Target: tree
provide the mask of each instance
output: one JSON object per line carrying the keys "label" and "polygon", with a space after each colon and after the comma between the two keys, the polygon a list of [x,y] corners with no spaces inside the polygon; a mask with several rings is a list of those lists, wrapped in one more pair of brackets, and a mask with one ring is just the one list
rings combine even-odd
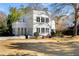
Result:
{"label": "tree", "polygon": [[23,5],[20,5],[22,6],[18,9],[18,13],[19,11],[22,16],[27,14],[27,12],[28,12],[32,9],[29,7],[27,7]]}
{"label": "tree", "polygon": [[0,36],[5,35],[3,34],[7,31],[7,27],[6,16],[3,12],[0,12]]}
{"label": "tree", "polygon": [[10,12],[7,18],[7,22],[9,34],[12,35],[12,23],[18,20],[19,20],[20,16],[21,18],[21,13],[17,11],[19,10],[16,9],[16,7],[11,7],[10,10]]}
{"label": "tree", "polygon": [[32,3],[28,4],[28,8],[29,7],[32,9],[39,10],[43,10],[44,8],[44,6],[40,3]]}
{"label": "tree", "polygon": [[78,14],[77,16],[78,11],[77,4],[72,4],[73,7],[75,11],[75,16],[74,14],[75,20],[74,24],[76,24],[74,26],[75,34],[74,34],[76,37],[77,33],[77,24]]}
{"label": "tree", "polygon": [[60,15],[62,16],[58,16],[54,17],[57,19],[55,19],[56,25],[55,24],[56,28],[56,32],[58,35],[62,35],[63,31],[66,30],[67,30],[67,24],[66,19],[69,17],[66,15]]}
{"label": "tree", "polygon": [[77,15],[79,7],[78,9],[77,5],[79,4],[73,3],[65,3],[67,4],[62,3],[60,4],[52,4],[50,5],[55,7],[53,7],[55,11],[54,10],[55,14],[56,14],[60,12],[62,10],[64,10],[62,9],[66,6],[70,6],[74,9],[73,13],[69,14],[71,15],[74,14],[74,34],[76,37],[77,33],[77,21],[78,15]]}

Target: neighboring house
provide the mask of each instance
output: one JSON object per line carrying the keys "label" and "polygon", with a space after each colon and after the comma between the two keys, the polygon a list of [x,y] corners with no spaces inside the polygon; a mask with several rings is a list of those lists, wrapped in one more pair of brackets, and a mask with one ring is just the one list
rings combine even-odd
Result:
{"label": "neighboring house", "polygon": [[[48,16],[52,14],[49,11],[48,14],[45,11],[40,11],[40,10],[31,10],[25,16],[21,18],[22,19],[12,24],[13,32],[14,35],[26,35],[27,33],[28,35],[34,35],[35,32],[39,32],[39,35],[41,35],[41,36],[45,36],[51,33],[51,29],[54,30],[55,33],[55,21]],[[48,14],[50,14],[48,15]]]}

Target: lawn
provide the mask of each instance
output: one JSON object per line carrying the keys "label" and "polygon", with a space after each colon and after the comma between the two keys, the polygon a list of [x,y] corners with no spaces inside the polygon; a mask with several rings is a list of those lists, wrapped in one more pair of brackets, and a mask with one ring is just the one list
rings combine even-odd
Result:
{"label": "lawn", "polygon": [[78,39],[74,38],[62,38],[60,39],[54,38],[50,39],[35,39],[37,40],[33,39],[28,39],[22,40],[18,39],[14,40],[6,40],[0,41],[0,55],[3,56],[7,56],[5,55],[10,56],[17,56],[15,55],[20,56],[74,56],[72,55],[77,56],[79,56],[79,39],[77,38]]}

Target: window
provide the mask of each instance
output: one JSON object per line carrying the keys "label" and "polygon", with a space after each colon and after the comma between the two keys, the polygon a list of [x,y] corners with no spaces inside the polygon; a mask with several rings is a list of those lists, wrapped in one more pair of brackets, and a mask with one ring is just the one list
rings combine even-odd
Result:
{"label": "window", "polygon": [[46,23],[50,22],[49,21],[49,18],[46,18]]}
{"label": "window", "polygon": [[20,35],[20,28],[18,28],[18,35]]}
{"label": "window", "polygon": [[41,22],[44,22],[44,17],[41,17]]}
{"label": "window", "polygon": [[49,28],[46,28],[46,33],[49,33]]}
{"label": "window", "polygon": [[37,28],[37,32],[40,33],[40,28]]}
{"label": "window", "polygon": [[41,33],[45,33],[45,28],[41,28]]}
{"label": "window", "polygon": [[27,29],[25,27],[25,36],[27,33]]}
{"label": "window", "polygon": [[36,21],[39,22],[40,22],[40,17],[37,17]]}
{"label": "window", "polygon": [[21,28],[21,35],[23,35],[23,28]]}

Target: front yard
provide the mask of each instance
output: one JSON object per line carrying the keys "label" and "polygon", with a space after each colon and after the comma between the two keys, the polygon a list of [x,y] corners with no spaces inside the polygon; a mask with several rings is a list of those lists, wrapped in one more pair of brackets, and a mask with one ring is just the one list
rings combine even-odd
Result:
{"label": "front yard", "polygon": [[21,56],[19,55],[28,56],[58,56],[56,55],[61,56],[67,56],[71,55],[69,56],[74,55],[79,56],[79,39],[77,38],[64,38],[66,39],[62,38],[61,39],[55,38],[51,38],[53,39],[35,39],[37,40],[33,39],[29,39],[21,40],[18,39],[14,40],[6,40],[0,41],[0,55],[5,56],[6,55],[10,56],[9,55],[15,56],[15,55],[19,56],[17,55]]}

